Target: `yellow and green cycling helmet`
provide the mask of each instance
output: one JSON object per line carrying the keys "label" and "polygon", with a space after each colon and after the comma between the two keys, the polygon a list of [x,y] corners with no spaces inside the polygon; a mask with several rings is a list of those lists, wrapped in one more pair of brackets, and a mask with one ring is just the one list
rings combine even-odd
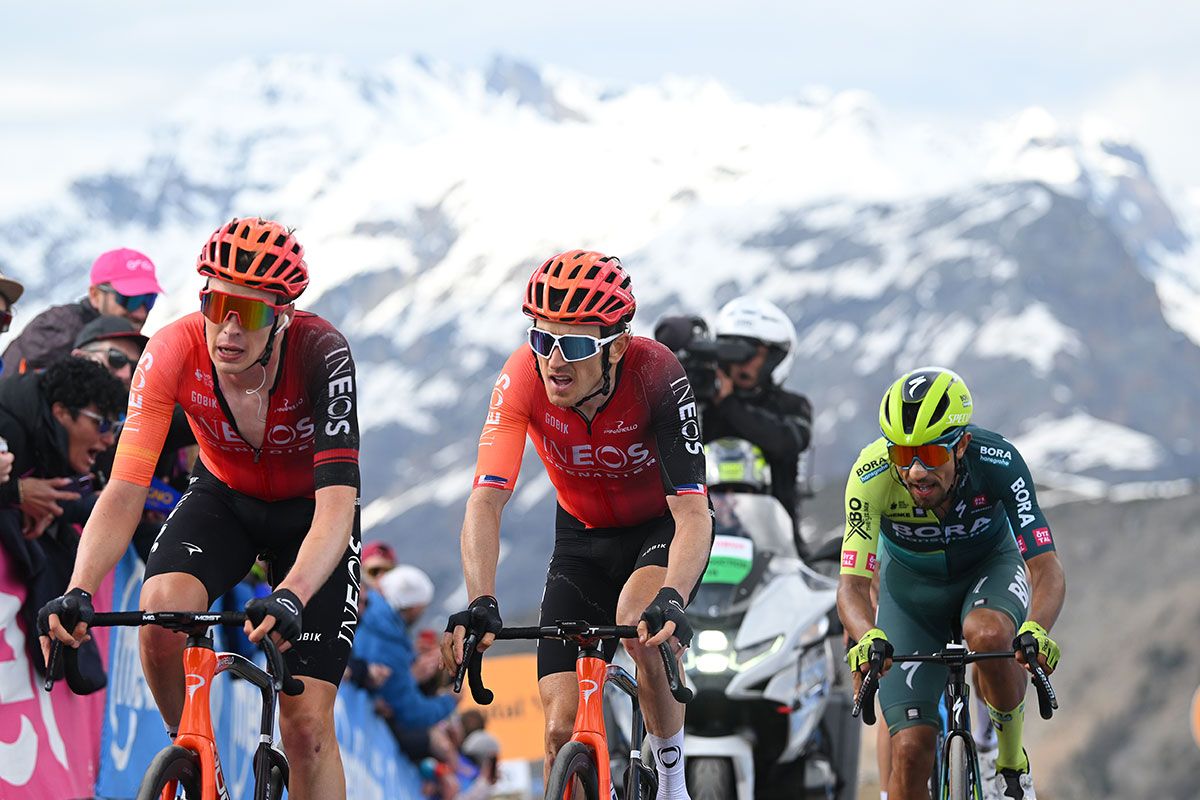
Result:
{"label": "yellow and green cycling helmet", "polygon": [[972,415],[972,397],[963,379],[953,371],[938,367],[924,367],[905,374],[892,384],[882,399],[879,414],[879,423],[882,434],[893,445],[916,446],[934,442],[970,423]]}

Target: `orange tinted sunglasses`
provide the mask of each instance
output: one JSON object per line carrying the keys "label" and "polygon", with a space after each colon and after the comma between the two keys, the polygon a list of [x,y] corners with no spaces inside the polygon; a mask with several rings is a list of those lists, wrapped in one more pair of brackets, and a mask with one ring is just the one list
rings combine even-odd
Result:
{"label": "orange tinted sunglasses", "polygon": [[265,301],[206,288],[200,291],[201,311],[207,319],[218,325],[223,324],[231,314],[236,315],[240,326],[246,330],[257,330],[272,324],[282,309],[286,308],[287,304],[274,305]]}
{"label": "orange tinted sunglasses", "polygon": [[907,446],[888,443],[888,454],[890,462],[902,470],[910,469],[914,461],[919,461],[926,470],[932,470],[949,462],[953,456],[954,449],[961,439],[961,435],[948,443],[930,443],[917,446]]}

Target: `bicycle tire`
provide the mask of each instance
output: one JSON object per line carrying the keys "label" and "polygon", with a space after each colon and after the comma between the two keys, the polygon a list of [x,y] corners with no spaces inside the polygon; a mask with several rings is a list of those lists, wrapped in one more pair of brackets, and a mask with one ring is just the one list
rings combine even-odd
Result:
{"label": "bicycle tire", "polygon": [[177,745],[171,745],[160,751],[150,763],[136,796],[136,800],[161,800],[164,791],[170,782],[175,782],[178,788],[182,788],[187,798],[201,798],[201,769],[198,755],[192,751]]}
{"label": "bicycle tire", "polygon": [[[598,772],[590,749],[580,741],[569,741],[557,753],[547,784],[545,795],[546,800],[565,800],[573,779],[578,778],[583,788],[584,800],[599,800]],[[580,800],[573,793],[570,800]]]}
{"label": "bicycle tire", "polygon": [[976,800],[973,796],[972,779],[972,771],[968,756],[966,745],[961,736],[953,736],[950,741],[947,774],[948,789],[947,796],[950,800]]}

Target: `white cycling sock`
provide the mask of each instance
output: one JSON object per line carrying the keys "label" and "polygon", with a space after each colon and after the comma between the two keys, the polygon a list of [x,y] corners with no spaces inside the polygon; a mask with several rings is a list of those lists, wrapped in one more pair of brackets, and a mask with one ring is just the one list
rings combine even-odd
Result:
{"label": "white cycling sock", "polygon": [[880,800],[888,800],[888,792],[885,790],[881,790],[880,795]]}
{"label": "white cycling sock", "polygon": [[648,738],[656,764],[659,781],[658,800],[691,800],[686,789],[684,756],[683,752],[684,734],[682,727],[675,734],[665,739],[648,733]]}
{"label": "white cycling sock", "polygon": [[175,740],[178,734],[178,725],[174,726],[167,725],[164,721],[164,725],[168,736],[173,742]]}

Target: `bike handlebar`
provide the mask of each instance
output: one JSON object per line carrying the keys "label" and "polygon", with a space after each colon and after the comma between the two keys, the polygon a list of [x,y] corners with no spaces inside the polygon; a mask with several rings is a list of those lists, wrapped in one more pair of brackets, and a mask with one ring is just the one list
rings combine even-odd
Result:
{"label": "bike handlebar", "polygon": [[[557,639],[573,642],[581,646],[593,646],[601,640],[617,638],[622,639],[638,638],[636,626],[594,625],[579,621],[563,621],[549,626],[502,628],[496,635],[497,640]],[[470,687],[473,699],[480,705],[488,705],[494,700],[494,693],[485,687],[482,680],[482,652],[477,649],[480,637],[474,633],[468,633],[463,643],[463,660],[459,667],[455,678],[454,691],[460,692],[465,677]],[[667,641],[658,645],[670,692],[677,702],[685,704],[691,701],[694,693],[685,684],[680,675],[677,662]]]}
{"label": "bike handlebar", "polygon": [[[972,652],[962,648],[949,649],[926,655],[893,655],[890,660],[896,663],[929,662],[947,665],[963,665],[988,659],[1014,658],[1019,651],[1031,666],[1033,681],[1039,700],[1039,712],[1043,719],[1050,719],[1058,706],[1056,694],[1045,671],[1037,661],[1038,649],[1036,641],[1029,634],[1030,641],[1021,641],[1019,646],[1010,651]],[[869,669],[860,686],[851,713],[853,717],[861,716],[865,724],[873,725],[876,720],[874,701],[885,659],[885,646],[877,640],[872,642],[868,661]]]}
{"label": "bike handlebar", "polygon": [[[88,627],[140,627],[146,625],[158,625],[169,630],[182,631],[191,631],[199,627],[207,628],[217,624],[239,625],[246,621],[247,615],[243,612],[167,612],[125,611],[95,613]],[[291,676],[284,659],[272,637],[267,634],[259,644],[266,656],[276,690],[290,696],[300,695],[304,690],[303,682]],[[77,663],[78,653],[75,648],[63,648],[62,642],[53,640],[43,689],[52,691],[59,660],[63,661],[64,672],[68,685],[74,692],[79,693],[82,682]]]}

